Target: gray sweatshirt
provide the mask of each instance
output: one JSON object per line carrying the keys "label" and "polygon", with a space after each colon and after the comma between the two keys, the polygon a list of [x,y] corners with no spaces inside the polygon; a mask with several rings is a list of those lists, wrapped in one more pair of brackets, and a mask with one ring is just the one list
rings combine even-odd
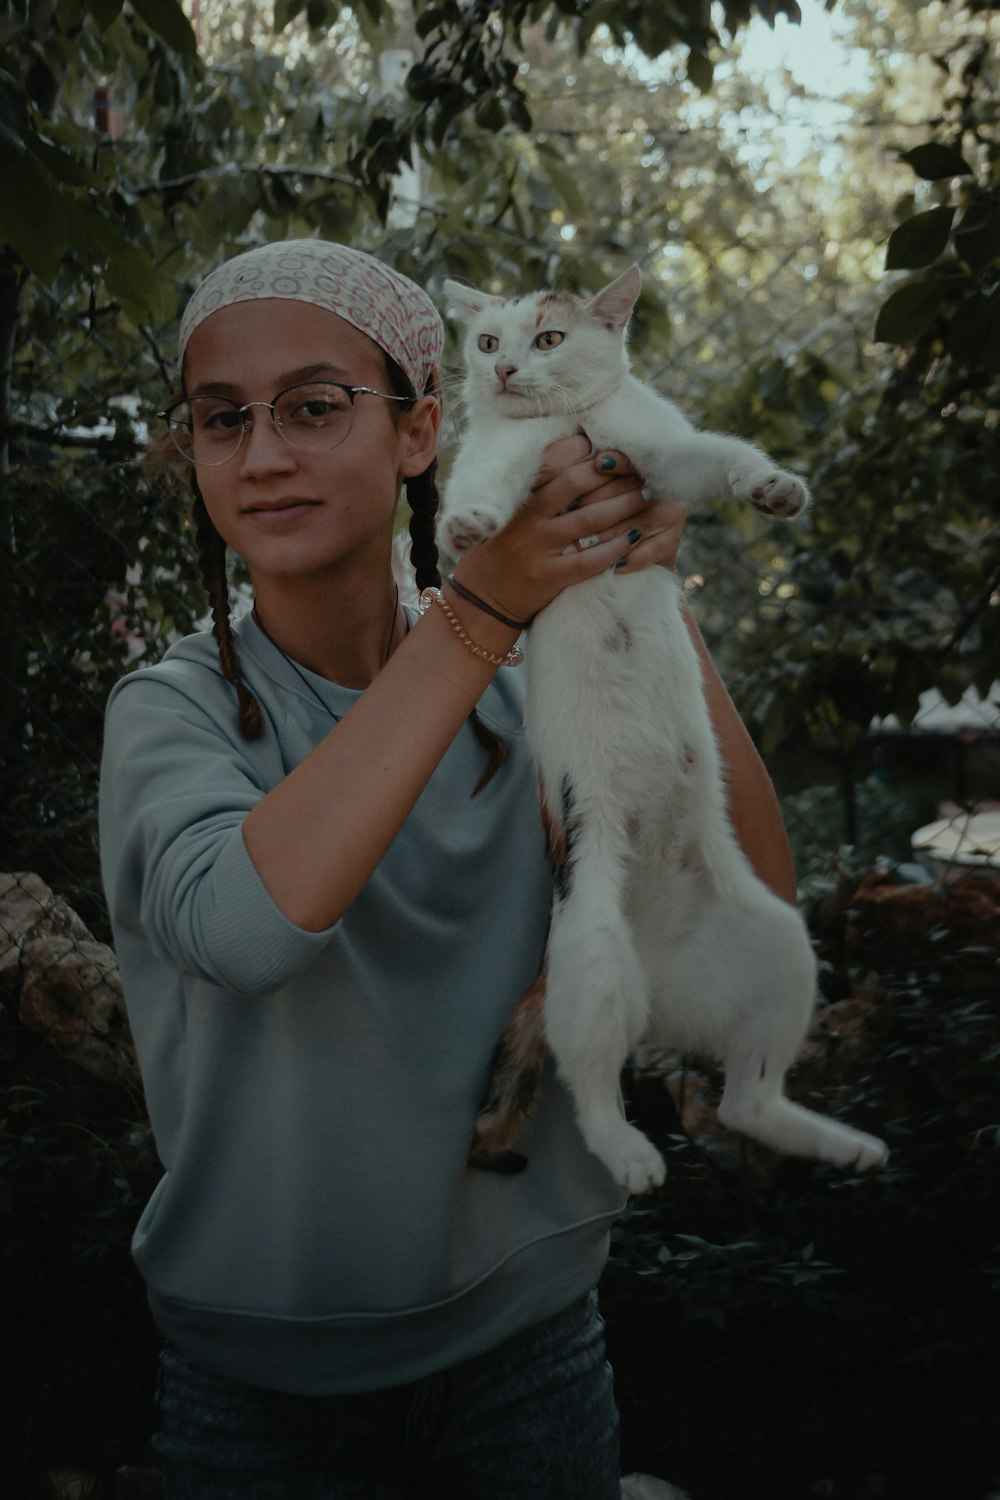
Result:
{"label": "gray sweatshirt", "polygon": [[524,738],[519,674],[501,671],[483,696],[479,712],[512,746],[508,762],[478,798],[471,797],[485,754],[467,726],[461,730],[365,889],[339,923],[319,934],[297,929],[275,906],[248,856],[241,832],[246,813],[332,729],[360,695],[292,668],[248,617],[236,628],[244,677],[263,707],[268,731],[253,744],[240,738],[233,691],[221,676],[211,636],[193,635],[174,646],[161,663],[123,678],[109,702],[101,792],[101,843],[104,880],[152,1124],[165,1171],[134,1233],[133,1251],[161,1331],[184,1354],[207,1369],[251,1385],[306,1394],[360,1391],[405,1383],[473,1356],[562,1308],[597,1280],[622,1195],[578,1135],[568,1094],[550,1072],[523,1148],[528,1169],[509,1177],[466,1166],[473,1122],[504,1021],[540,966],[548,920],[549,880],[532,765]]}

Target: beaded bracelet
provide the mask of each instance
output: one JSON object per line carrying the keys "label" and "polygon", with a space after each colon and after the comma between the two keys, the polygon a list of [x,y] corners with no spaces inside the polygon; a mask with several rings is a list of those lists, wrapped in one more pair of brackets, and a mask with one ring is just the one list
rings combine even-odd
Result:
{"label": "beaded bracelet", "polygon": [[522,631],[530,627],[532,620],[519,621],[506,616],[475,594],[465,586],[452,574],[446,580],[449,586],[462,598],[472,605],[510,628]]}
{"label": "beaded bracelet", "polygon": [[419,606],[421,614],[425,613],[432,603],[438,605],[463,645],[477,657],[495,666],[517,667],[524,659],[522,650],[516,644],[503,656],[496,655],[475,643],[465,630],[459,618],[452,609],[439,588],[430,587],[423,590],[419,598]]}

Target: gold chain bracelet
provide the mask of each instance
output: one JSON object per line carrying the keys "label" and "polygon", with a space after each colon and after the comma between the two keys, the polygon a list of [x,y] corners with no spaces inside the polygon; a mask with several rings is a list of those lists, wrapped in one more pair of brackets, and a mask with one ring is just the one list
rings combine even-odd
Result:
{"label": "gold chain bracelet", "polygon": [[459,618],[447,601],[439,588],[429,587],[422,591],[419,598],[419,608],[422,615],[430,608],[432,603],[438,605],[461,642],[475,656],[495,666],[515,667],[521,664],[524,658],[520,647],[514,645],[503,657],[492,653],[476,643],[467,633]]}

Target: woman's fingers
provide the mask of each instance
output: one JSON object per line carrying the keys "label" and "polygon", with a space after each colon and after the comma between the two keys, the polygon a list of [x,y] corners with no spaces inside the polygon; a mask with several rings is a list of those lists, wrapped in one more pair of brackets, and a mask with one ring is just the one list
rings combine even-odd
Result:
{"label": "woman's fingers", "polygon": [[593,452],[584,437],[573,437],[549,446],[529,500],[494,538],[463,557],[462,571],[465,584],[513,619],[530,619],[566,587],[613,569],[632,573],[657,564],[673,569],[687,511],[672,499],[645,499],[639,478],[622,453],[606,450]]}
{"label": "woman's fingers", "polygon": [[687,508],[680,502],[670,499],[654,499],[648,503],[640,530],[641,534],[623,553],[618,565],[620,571],[635,572],[650,566],[658,565],[676,572],[677,556],[687,516]]}
{"label": "woman's fingers", "polygon": [[594,452],[586,438],[578,436],[561,440],[547,448],[531,491],[531,505],[539,515],[558,516],[633,487],[638,477],[623,454],[608,450]]}
{"label": "woman's fingers", "polygon": [[614,450],[581,453],[586,441],[576,436],[551,446],[547,451],[530,507],[543,526],[556,544],[562,558],[572,559],[591,554],[576,578],[591,577],[607,564],[606,548],[614,546],[617,554],[610,564],[621,571],[639,571],[656,564],[674,571],[687,513],[683,504],[667,497],[647,499],[638,476],[625,456]]}

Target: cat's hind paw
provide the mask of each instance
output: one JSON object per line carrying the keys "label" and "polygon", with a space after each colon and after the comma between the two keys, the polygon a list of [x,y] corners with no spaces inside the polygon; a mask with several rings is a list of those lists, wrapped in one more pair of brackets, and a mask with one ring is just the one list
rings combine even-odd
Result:
{"label": "cat's hind paw", "polygon": [[728,476],[731,489],[735,498],[747,501],[760,511],[789,520],[801,513],[810,503],[809,489],[801,479],[783,470],[736,468]]}
{"label": "cat's hind paw", "polygon": [[846,1169],[861,1174],[875,1171],[884,1167],[889,1160],[889,1150],[883,1141],[864,1132],[855,1131],[856,1141],[856,1153],[852,1161],[838,1163]]}
{"label": "cat's hind paw", "polygon": [[640,1131],[622,1121],[613,1131],[603,1130],[597,1133],[584,1129],[584,1136],[590,1150],[602,1160],[616,1181],[631,1194],[642,1194],[662,1185],[667,1175],[666,1165],[660,1153]]}
{"label": "cat's hind paw", "polygon": [[440,525],[440,534],[443,547],[452,556],[456,557],[480,546],[492,538],[499,529],[498,517],[483,511],[471,509],[446,517]]}

